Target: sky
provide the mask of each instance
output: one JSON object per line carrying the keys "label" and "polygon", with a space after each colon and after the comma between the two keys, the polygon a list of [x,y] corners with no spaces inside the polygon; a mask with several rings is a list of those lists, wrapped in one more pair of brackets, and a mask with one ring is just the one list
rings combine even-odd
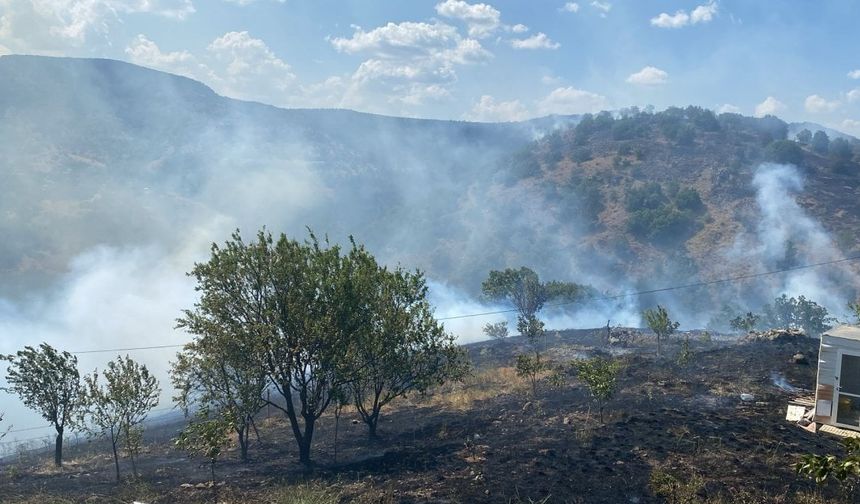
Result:
{"label": "sky", "polygon": [[827,2],[789,1],[750,2],[742,0],[694,1],[495,1],[481,4],[458,0],[380,2],[365,0],[0,0],[0,54],[31,54],[118,59],[200,80],[222,95],[287,107],[347,108],[388,115],[478,121],[511,121],[552,114],[574,114],[633,106],[696,105],[750,115],[774,114],[791,121],[813,121],[860,136],[860,29],[860,2],[834,0]]}

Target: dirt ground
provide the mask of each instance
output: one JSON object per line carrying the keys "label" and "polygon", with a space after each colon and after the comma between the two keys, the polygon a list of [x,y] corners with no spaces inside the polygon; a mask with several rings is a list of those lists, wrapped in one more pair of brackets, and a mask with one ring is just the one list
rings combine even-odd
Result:
{"label": "dirt ground", "polygon": [[[681,341],[676,337],[658,360],[652,339],[640,336],[625,347],[612,350],[624,364],[619,392],[609,405],[602,425],[587,391],[573,376],[562,386],[541,385],[536,398],[511,369],[514,355],[523,349],[523,342],[483,343],[468,347],[477,371],[465,384],[443,387],[426,396],[405,398],[383,413],[379,428],[383,440],[370,443],[364,427],[351,412],[342,413],[334,446],[335,418],[326,414],[315,436],[313,469],[303,471],[285,420],[273,412],[260,412],[260,439],[251,446],[251,463],[240,464],[234,447],[216,467],[216,484],[209,484],[208,468],[174,448],[169,439],[182,425],[165,425],[139,461],[140,479],[114,483],[112,459],[98,442],[69,447],[67,465],[61,470],[52,469],[48,453],[5,462],[0,469],[0,502],[139,502],[152,503],[255,502],[463,502],[629,503],[676,502],[848,502],[835,486],[817,491],[812,483],[795,475],[793,465],[803,453],[841,453],[837,438],[809,433],[783,420],[790,393],[776,386],[773,378],[783,378],[795,388],[813,389],[819,341],[806,338],[738,344],[710,341],[700,333],[686,334],[694,351],[688,363],[679,366],[675,357]],[[545,355],[559,363],[605,350],[601,330],[552,333],[546,338]],[[319,499],[291,500],[278,490],[309,486],[321,491]],[[805,353],[810,364],[794,364],[792,355]],[[753,394],[753,401],[741,401],[740,393]],[[122,471],[131,474],[126,460]]]}

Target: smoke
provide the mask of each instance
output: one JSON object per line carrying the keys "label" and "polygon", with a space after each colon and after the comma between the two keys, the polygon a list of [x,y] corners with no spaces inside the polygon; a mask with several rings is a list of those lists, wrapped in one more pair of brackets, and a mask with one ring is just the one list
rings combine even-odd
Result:
{"label": "smoke", "polygon": [[[4,175],[0,208],[0,255],[0,350],[6,353],[44,341],[67,351],[185,343],[187,336],[173,329],[176,317],[196,300],[192,281],[184,274],[207,256],[210,243],[223,241],[238,227],[247,239],[262,226],[301,239],[306,225],[342,244],[352,235],[384,263],[422,269],[430,280],[430,296],[439,318],[504,310],[510,307],[480,301],[480,285],[490,269],[530,266],[544,279],[585,283],[610,294],[663,286],[650,278],[665,278],[667,283],[689,278],[683,267],[670,263],[661,274],[640,280],[630,275],[630,258],[618,258],[584,238],[589,231],[583,217],[563,213],[551,193],[528,182],[511,183],[506,161],[541,133],[577,120],[572,117],[499,125],[397,119],[343,111],[284,110],[221,98],[198,83],[117,63],[3,57],[5,79],[0,81],[0,112],[12,119],[0,123],[0,172]],[[824,231],[794,200],[803,183],[795,168],[762,166],[754,181],[762,221],[739,239],[730,261],[757,271],[772,269],[785,258],[786,243],[795,243],[799,262],[823,260],[838,254]],[[613,325],[640,326],[640,308],[661,302],[687,327],[702,323],[709,311],[692,309],[687,294],[591,302],[544,310],[548,329]],[[798,271],[750,290],[749,299],[770,300],[781,292],[804,294],[834,310],[845,304],[845,270],[837,268],[829,274],[821,270]],[[445,326],[464,343],[481,340],[486,322],[506,320],[515,327],[514,313],[444,320]],[[156,371],[168,396],[166,369],[173,350],[146,350],[131,355]],[[1,405],[17,428],[42,424],[34,414],[25,412],[16,399],[4,397]],[[115,356],[110,354],[81,354],[80,361],[85,373]]]}
{"label": "smoke", "polygon": [[[753,232],[739,235],[729,257],[735,264],[742,263],[754,271],[770,271],[841,259],[842,253],[828,232],[800,206],[797,199],[804,189],[804,178],[795,166],[766,163],[756,169],[752,184],[757,193],[755,199],[758,209],[759,220]],[[802,295],[826,307],[831,314],[842,315],[860,281],[856,273],[845,262],[831,266],[796,270],[763,279],[750,289],[759,296],[759,304],[769,302],[784,293],[791,297]]]}
{"label": "smoke", "polygon": [[[98,349],[183,344],[184,336],[173,329],[180,307],[190,307],[195,299],[193,284],[184,274],[188,263],[199,257],[190,248],[170,253],[155,246],[125,249],[99,246],[73,260],[70,269],[56,290],[47,295],[36,296],[23,303],[0,299],[0,352],[10,355],[24,346],[46,342],[61,350],[80,352]],[[167,374],[170,351],[164,350],[134,351],[133,358],[146,365],[160,379],[162,390],[161,405],[169,404],[171,393]],[[6,416],[4,423],[19,428],[35,427],[46,423],[34,413],[25,409],[15,397],[3,396],[2,403]],[[85,353],[78,356],[81,372],[88,373],[97,368],[101,368],[116,355],[109,353]],[[22,432],[21,438],[33,436],[34,432]],[[8,440],[19,438],[13,432]]]}

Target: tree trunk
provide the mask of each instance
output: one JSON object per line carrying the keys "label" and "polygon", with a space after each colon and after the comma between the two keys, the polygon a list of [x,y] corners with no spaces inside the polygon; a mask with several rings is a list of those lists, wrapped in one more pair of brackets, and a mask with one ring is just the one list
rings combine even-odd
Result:
{"label": "tree trunk", "polygon": [[239,444],[240,446],[240,457],[243,462],[248,462],[248,441],[249,429],[247,425],[246,425],[238,429],[237,430]]}
{"label": "tree trunk", "polygon": [[129,456],[132,466],[134,478],[138,478],[138,472],[136,466],[136,462],[134,453],[130,452]]}
{"label": "tree trunk", "polygon": [[379,438],[377,433],[378,417],[378,412],[368,417],[367,421],[368,429],[369,441],[377,441]]}
{"label": "tree trunk", "polygon": [[310,466],[311,462],[310,455],[310,448],[311,444],[309,438],[304,438],[299,441],[300,456],[299,460],[302,464],[306,466]]}
{"label": "tree trunk", "polygon": [[660,333],[657,333],[657,356],[660,357],[662,352],[661,351],[661,337]]}
{"label": "tree trunk", "polygon": [[338,439],[339,423],[340,413],[339,408],[335,410],[335,419],[334,442],[334,450],[333,459],[335,464],[337,464],[338,444]]}
{"label": "tree trunk", "polygon": [[117,442],[116,440],[112,439],[112,446],[114,459],[115,463],[116,481],[119,482],[120,480],[120,470],[118,461]]}
{"label": "tree trunk", "polygon": [[62,466],[62,459],[63,437],[63,430],[58,430],[55,443],[55,466],[60,467]]}
{"label": "tree trunk", "polygon": [[312,441],[315,424],[315,418],[306,415],[305,420],[305,429],[304,433],[299,441],[300,455],[300,462],[306,466],[311,466],[311,457],[310,459]]}

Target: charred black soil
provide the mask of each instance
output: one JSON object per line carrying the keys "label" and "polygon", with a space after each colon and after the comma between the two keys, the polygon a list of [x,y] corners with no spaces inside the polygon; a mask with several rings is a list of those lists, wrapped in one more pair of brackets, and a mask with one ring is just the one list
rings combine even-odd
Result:
{"label": "charred black soil", "polygon": [[[653,342],[647,337],[634,338],[628,346],[612,350],[624,362],[619,393],[611,402],[602,425],[586,388],[572,375],[561,387],[542,384],[535,398],[510,367],[523,342],[483,343],[470,346],[476,374],[464,384],[442,387],[427,395],[400,401],[380,419],[381,440],[368,441],[365,426],[346,410],[337,423],[337,447],[334,415],[326,414],[314,441],[314,466],[307,471],[298,464],[296,450],[286,422],[274,412],[262,411],[258,423],[260,435],[251,448],[252,462],[240,464],[234,447],[216,467],[216,484],[209,484],[208,467],[188,458],[168,440],[182,425],[165,426],[140,459],[140,479],[114,483],[110,455],[97,443],[84,443],[68,449],[69,461],[62,470],[51,469],[49,455],[33,455],[5,462],[0,480],[0,502],[144,502],[148,503],[245,502],[315,502],[310,500],[285,500],[291,489],[305,489],[339,502],[585,502],[606,503],[697,502],[845,502],[846,496],[833,487],[817,493],[812,483],[795,475],[793,465],[803,453],[840,453],[838,438],[804,431],[783,419],[790,394],[773,383],[776,375],[799,389],[813,389],[818,340],[803,338],[741,343],[712,340],[698,333],[686,334],[694,351],[689,362],[680,366],[675,356],[680,345],[677,337],[660,359],[655,355]],[[567,331],[547,337],[545,355],[558,362],[603,351],[603,331]],[[811,365],[793,363],[793,354],[804,353]],[[753,395],[750,401],[741,400],[740,393]]]}

